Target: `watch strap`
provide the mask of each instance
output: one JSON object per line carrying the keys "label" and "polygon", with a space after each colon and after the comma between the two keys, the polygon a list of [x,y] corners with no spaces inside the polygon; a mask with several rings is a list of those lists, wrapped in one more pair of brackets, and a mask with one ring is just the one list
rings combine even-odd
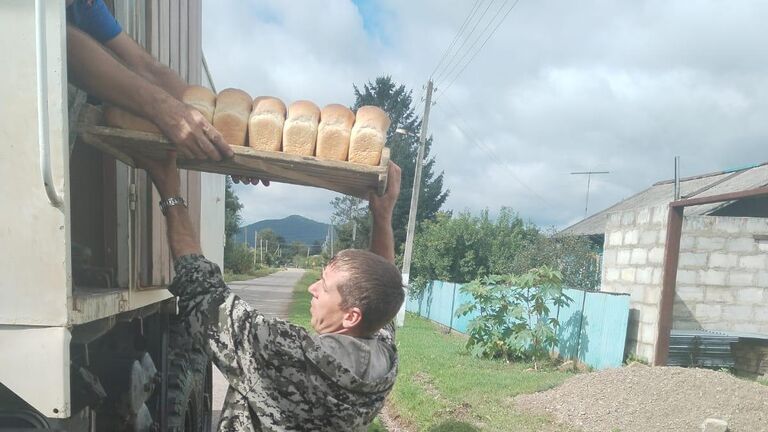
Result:
{"label": "watch strap", "polygon": [[159,201],[159,206],[164,216],[170,207],[181,205],[187,208],[187,204],[183,198],[179,196],[174,197],[170,197]]}

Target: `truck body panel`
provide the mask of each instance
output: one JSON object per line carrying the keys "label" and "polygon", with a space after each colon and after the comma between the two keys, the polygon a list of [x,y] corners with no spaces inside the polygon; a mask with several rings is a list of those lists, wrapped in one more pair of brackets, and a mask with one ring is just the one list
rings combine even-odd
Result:
{"label": "truck body panel", "polygon": [[54,186],[64,198],[63,210],[53,207],[48,201],[42,179],[37,129],[38,120],[36,95],[35,2],[26,0],[9,0],[3,2],[0,18],[0,50],[4,53],[5,65],[0,71],[0,152],[4,167],[0,172],[0,194],[3,198],[3,210],[0,214],[0,243],[5,251],[0,262],[0,323],[37,326],[67,326],[71,298],[71,272],[69,260],[68,141],[66,90],[67,86],[64,17],[63,1],[47,1],[46,40],[48,71],[47,93],[50,149]]}
{"label": "truck body panel", "polygon": [[[70,139],[68,101],[72,100],[67,78],[65,1],[45,0],[46,99],[53,185],[64,200],[59,208],[50,205],[43,182],[38,144],[37,79],[34,0],[3,0],[0,5],[0,49],[6,61],[0,71],[0,118],[0,194],[3,198],[3,210],[0,214],[0,347],[0,383],[21,399],[48,419],[82,418],[82,412],[73,413],[71,395],[71,360],[82,357],[87,343],[71,338],[84,325],[104,323],[105,332],[119,321],[128,322],[151,314],[168,313],[167,300],[173,296],[165,289],[172,277],[172,262],[165,235],[165,221],[157,205],[159,198],[143,173]],[[151,0],[106,0],[126,32],[167,65],[171,65],[190,85],[202,82],[201,0],[170,2]],[[182,172],[183,193],[201,238],[203,252],[213,261],[223,265],[224,225],[224,175]],[[86,286],[76,284],[73,259],[78,241],[91,247],[98,275],[103,277],[105,283]]]}
{"label": "truck body panel", "polygon": [[47,327],[11,326],[1,325],[0,330],[0,345],[4,347],[13,347],[13,349],[4,349],[0,364],[0,382],[13,391],[45,416],[55,418],[65,418],[71,416],[70,405],[70,370],[69,345],[71,337],[69,329],[65,327]]}

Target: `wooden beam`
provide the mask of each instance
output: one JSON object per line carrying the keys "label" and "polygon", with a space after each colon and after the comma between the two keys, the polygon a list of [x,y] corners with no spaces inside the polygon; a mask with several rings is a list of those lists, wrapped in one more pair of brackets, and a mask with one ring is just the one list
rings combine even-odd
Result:
{"label": "wooden beam", "polygon": [[661,297],[658,314],[658,325],[653,364],[657,366],[666,366],[669,349],[670,336],[672,327],[674,302],[682,229],[684,207],[670,207],[668,214],[667,231],[663,269]]}
{"label": "wooden beam", "polygon": [[710,204],[714,203],[737,200],[747,198],[762,196],[768,196],[768,186],[764,186],[758,188],[747,190],[709,196],[705,197],[686,199],[671,202],[669,207],[681,208],[690,206]]}

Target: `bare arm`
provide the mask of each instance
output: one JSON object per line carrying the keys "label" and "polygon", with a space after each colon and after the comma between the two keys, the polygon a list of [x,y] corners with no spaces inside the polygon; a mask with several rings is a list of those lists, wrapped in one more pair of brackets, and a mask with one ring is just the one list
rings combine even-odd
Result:
{"label": "bare arm", "polygon": [[155,114],[151,110],[173,103],[171,95],[154,85],[148,82],[118,61],[95,40],[85,33],[71,25],[67,25],[68,69],[70,79],[89,93],[109,103],[123,107],[133,112],[149,118]]}
{"label": "bare arm", "polygon": [[373,217],[373,225],[372,229],[370,251],[383,257],[394,264],[395,260],[395,253],[393,232],[392,225],[392,214],[395,203],[399,195],[401,179],[401,170],[395,163],[390,162],[388,169],[388,182],[387,189],[384,195],[380,197],[372,193],[370,197],[370,207]]}
{"label": "bare arm", "polygon": [[[195,230],[186,207],[178,205],[169,208],[166,214],[167,237],[174,260],[186,255],[202,253],[198,234]],[[147,170],[162,199],[181,196],[179,174],[176,164],[176,152],[168,152],[167,158],[161,161],[146,159],[138,160],[139,164]]]}
{"label": "bare arm", "polygon": [[188,158],[219,160],[223,157],[230,157],[234,154],[222,137],[198,111],[183,103],[167,92],[130,69],[118,61],[100,44],[88,35],[71,25],[67,25],[67,50],[69,75],[76,84],[88,92],[107,102],[124,108],[150,120],[158,126],[170,141],[174,142],[181,153]]}
{"label": "bare arm", "polygon": [[158,61],[126,34],[124,32],[104,44],[114,53],[132,70],[151,83],[163,89],[176,99],[181,100],[188,85],[180,78],[178,74]]}

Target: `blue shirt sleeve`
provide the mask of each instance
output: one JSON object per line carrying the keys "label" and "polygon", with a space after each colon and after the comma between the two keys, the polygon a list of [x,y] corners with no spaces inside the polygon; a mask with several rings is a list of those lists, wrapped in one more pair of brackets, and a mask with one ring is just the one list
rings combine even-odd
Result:
{"label": "blue shirt sleeve", "polygon": [[71,5],[67,7],[67,20],[72,24],[88,34],[101,43],[107,42],[114,38],[122,32],[121,26],[112,15],[102,0],[75,0]]}

